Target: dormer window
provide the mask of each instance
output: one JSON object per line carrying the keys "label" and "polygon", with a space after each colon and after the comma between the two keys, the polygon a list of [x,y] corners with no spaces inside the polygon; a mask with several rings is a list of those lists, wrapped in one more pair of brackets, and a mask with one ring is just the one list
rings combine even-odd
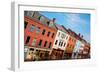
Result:
{"label": "dormer window", "polygon": [[44,22],[45,20],[46,19],[42,16],[38,16],[40,17],[38,19],[41,21],[39,22]]}
{"label": "dormer window", "polygon": [[29,11],[28,13],[27,11],[27,15],[31,17],[33,16],[34,12],[33,11]]}
{"label": "dormer window", "polygon": [[49,26],[50,22],[51,21],[47,21],[47,26]]}
{"label": "dormer window", "polygon": [[41,17],[41,16],[39,16],[38,18],[40,21]]}

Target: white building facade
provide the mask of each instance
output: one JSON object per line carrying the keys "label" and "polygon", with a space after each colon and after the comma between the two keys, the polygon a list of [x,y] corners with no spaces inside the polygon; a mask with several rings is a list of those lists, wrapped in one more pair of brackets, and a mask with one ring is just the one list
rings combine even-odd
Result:
{"label": "white building facade", "polygon": [[70,36],[66,33],[67,32],[59,29],[58,28],[57,32],[54,42],[53,47],[51,48],[58,49],[65,50],[67,45],[68,40]]}

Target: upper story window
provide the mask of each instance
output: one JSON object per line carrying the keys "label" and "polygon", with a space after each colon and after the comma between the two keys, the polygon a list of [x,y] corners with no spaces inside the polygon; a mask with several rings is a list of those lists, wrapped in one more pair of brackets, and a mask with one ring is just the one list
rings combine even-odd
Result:
{"label": "upper story window", "polygon": [[64,48],[66,44],[67,43],[64,43]]}
{"label": "upper story window", "polygon": [[50,22],[51,21],[47,21],[47,25],[49,26]]}
{"label": "upper story window", "polygon": [[34,25],[31,25],[30,27],[30,31],[31,33],[34,29]]}
{"label": "upper story window", "polygon": [[52,33],[52,39],[54,37],[54,33]]}
{"label": "upper story window", "polygon": [[52,43],[50,41],[48,49],[49,48],[51,48]]}
{"label": "upper story window", "polygon": [[41,17],[41,16],[39,16],[38,18],[40,21]]}
{"label": "upper story window", "polygon": [[45,48],[47,44],[47,41],[45,41],[44,46]]}
{"label": "upper story window", "polygon": [[30,40],[30,36],[28,36],[25,42],[25,44],[28,44]]}
{"label": "upper story window", "polygon": [[46,19],[42,16],[39,17],[40,22],[44,22],[45,20]]}
{"label": "upper story window", "polygon": [[28,24],[28,22],[24,21],[24,28],[25,30]]}
{"label": "upper story window", "polygon": [[34,13],[33,11],[29,11],[28,13],[27,11],[27,15],[32,17]]}
{"label": "upper story window", "polygon": [[57,45],[58,41],[57,39],[55,42],[55,45]]}
{"label": "upper story window", "polygon": [[44,30],[43,28],[42,35],[44,35],[46,31],[45,28]]}
{"label": "upper story window", "polygon": [[36,39],[37,38],[33,39],[32,46],[35,46],[36,44]]}
{"label": "upper story window", "polygon": [[63,46],[63,42],[61,42],[61,48]]}
{"label": "upper story window", "polygon": [[58,34],[58,38],[60,35],[60,31]]}
{"label": "upper story window", "polygon": [[36,32],[37,33],[41,32],[40,31],[40,27],[37,27]]}
{"label": "upper story window", "polygon": [[65,37],[64,33],[63,35],[62,33],[61,38],[64,39]]}
{"label": "upper story window", "polygon": [[49,38],[50,34],[50,30],[47,35]]}
{"label": "upper story window", "polygon": [[59,46],[61,46],[61,41],[59,41]]}
{"label": "upper story window", "polygon": [[68,38],[68,36],[66,36],[66,41]]}
{"label": "upper story window", "polygon": [[32,17],[34,17],[35,13],[34,11]]}
{"label": "upper story window", "polygon": [[41,46],[42,42],[42,40],[40,40],[38,46]]}

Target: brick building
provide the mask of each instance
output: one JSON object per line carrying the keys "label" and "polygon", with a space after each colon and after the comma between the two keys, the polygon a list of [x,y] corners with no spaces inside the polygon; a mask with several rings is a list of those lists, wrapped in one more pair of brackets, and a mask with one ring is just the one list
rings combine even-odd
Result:
{"label": "brick building", "polygon": [[[55,24],[53,24],[55,20],[55,18],[52,20],[49,19],[42,15],[38,12],[29,11],[25,11],[24,14],[24,43],[27,48],[27,45],[29,49],[33,50],[33,52],[36,51],[34,52],[38,51],[39,52],[39,56],[43,58],[44,58],[45,54],[46,53],[48,53],[49,54],[51,50],[52,46],[53,45],[57,30],[55,26]],[[46,50],[47,52],[45,52]]]}
{"label": "brick building", "polygon": [[71,59],[74,48],[76,44],[76,39],[77,41],[76,37],[76,33],[70,29],[66,29],[65,27],[66,33],[67,34],[69,35],[69,40],[68,38],[66,49],[64,53],[64,59],[67,59],[65,58],[70,59]]}
{"label": "brick building", "polygon": [[[77,57],[81,58],[85,58],[90,57],[90,44],[87,43],[83,38],[78,35],[73,31],[71,29],[67,29],[63,26],[59,25],[55,22],[56,18],[50,19],[49,19],[37,11],[24,11],[24,48],[25,46],[24,51],[25,49],[24,53],[24,57],[25,61],[39,60],[58,59],[64,59],[79,58]],[[77,55],[74,54],[78,53],[77,54]]]}

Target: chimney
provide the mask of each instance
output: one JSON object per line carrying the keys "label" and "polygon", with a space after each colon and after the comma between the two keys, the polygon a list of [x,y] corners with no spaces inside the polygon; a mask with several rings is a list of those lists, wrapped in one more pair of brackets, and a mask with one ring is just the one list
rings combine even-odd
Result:
{"label": "chimney", "polygon": [[80,33],[78,35],[80,38]]}
{"label": "chimney", "polygon": [[83,35],[80,37],[83,38]]}
{"label": "chimney", "polygon": [[52,18],[54,19],[51,21],[55,22],[56,18]]}

